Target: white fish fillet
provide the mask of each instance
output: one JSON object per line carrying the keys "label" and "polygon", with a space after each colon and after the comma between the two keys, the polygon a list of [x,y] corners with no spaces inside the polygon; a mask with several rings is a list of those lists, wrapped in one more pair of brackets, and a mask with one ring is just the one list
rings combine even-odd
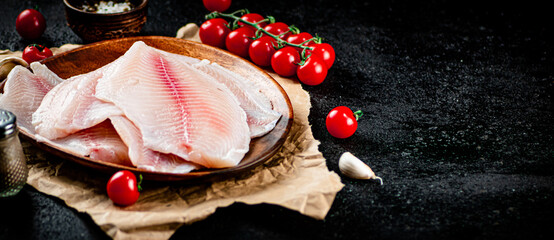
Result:
{"label": "white fish fillet", "polygon": [[281,114],[273,110],[272,104],[266,96],[262,93],[260,91],[255,82],[251,82],[235,73],[215,63],[211,63],[207,60],[202,60],[201,62],[191,65],[194,67],[209,75],[219,82],[225,85],[238,99],[247,116],[247,120],[250,130],[250,134],[252,138],[261,136],[272,130],[275,126],[281,115]]}
{"label": "white fish fillet", "polygon": [[223,84],[236,96],[245,112],[247,116],[247,120],[252,138],[263,136],[274,128],[281,115],[279,112],[273,110],[272,104],[267,96],[262,92],[262,88],[255,82],[247,79],[223,67],[216,63],[211,63],[207,59],[201,60],[187,56],[167,52],[158,50],[161,54],[175,58],[181,61],[185,64],[189,64],[195,68]]}
{"label": "white fish fillet", "polygon": [[[32,114],[39,106],[43,98],[53,87],[61,82],[60,78],[54,77],[50,73],[38,71],[36,76],[27,69],[21,66],[17,66],[12,69],[7,78],[4,87],[4,92],[0,97],[0,108],[10,111],[16,115],[18,126],[33,134],[34,134],[34,128],[31,122],[32,120]],[[41,67],[39,63],[32,63],[31,66],[34,69],[40,69]]]}
{"label": "white fish fillet", "polygon": [[198,63],[202,61],[200,59],[187,56],[178,54],[172,53],[158,49],[153,48],[161,54],[168,57],[173,58],[175,58],[187,64],[192,65]]}
{"label": "white fish fillet", "polygon": [[38,62],[33,62],[29,65],[34,75],[44,78],[45,82],[49,83],[49,85],[53,86],[57,85],[63,81],[65,81],[45,66],[45,65]]}
{"label": "white fish fillet", "polygon": [[35,133],[32,123],[32,114],[39,106],[42,100],[47,93],[63,80],[43,65],[36,62],[31,63],[34,74],[24,67],[16,66],[9,74],[4,87],[4,94],[0,95],[0,108],[8,110],[15,114],[17,118],[17,123],[19,127],[24,129],[31,134],[34,134],[38,141],[48,142],[57,147],[64,150],[68,150],[82,156],[88,156],[92,159],[127,165],[130,164],[127,154],[127,148],[121,140],[109,122],[101,124],[97,126],[74,134],[64,138],[52,141],[46,139]]}
{"label": "white fish fillet", "polygon": [[94,160],[108,162],[128,166],[132,166],[131,162],[128,155],[128,148],[108,120],[103,122],[92,127],[77,132],[66,137],[54,140],[49,140],[38,135],[37,136],[38,141],[48,142],[57,147],[64,150],[69,151],[79,156],[89,157]]}
{"label": "white fish fillet", "polygon": [[122,115],[122,111],[111,103],[104,102],[94,97],[97,81],[103,74],[105,68],[101,68],[94,71],[76,76],[66,80],[56,86],[49,92],[45,96],[39,107],[32,116],[32,123],[37,133],[46,138],[51,140],[64,137],[76,132],[93,126],[102,122],[111,116]]}
{"label": "white fish fillet", "polygon": [[172,154],[166,154],[154,151],[145,147],[140,130],[129,120],[125,117],[121,116],[115,116],[110,118],[112,124],[121,138],[129,148],[129,157],[133,165],[140,169],[145,169],[151,171],[175,173],[187,173],[200,167],[199,165],[189,162]]}
{"label": "white fish fillet", "polygon": [[140,130],[146,147],[158,152],[174,154],[185,159],[207,167],[215,168],[236,166],[248,151],[250,140],[249,128],[246,122],[246,115],[240,107],[236,98],[226,87],[199,74],[187,64],[183,64],[179,61],[154,49],[139,41],[134,44],[117,63],[110,66],[98,83],[96,90],[96,97],[114,104],[124,111],[125,116],[135,124]]}

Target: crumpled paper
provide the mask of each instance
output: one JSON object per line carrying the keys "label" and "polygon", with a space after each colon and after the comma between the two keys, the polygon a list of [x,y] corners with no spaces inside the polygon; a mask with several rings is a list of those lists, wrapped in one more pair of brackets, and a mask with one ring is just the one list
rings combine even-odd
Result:
{"label": "crumpled paper", "polygon": [[[235,202],[250,204],[274,204],[288,208],[317,219],[324,219],[332,204],[337,192],[344,186],[337,174],[328,170],[325,159],[318,150],[319,141],[314,139],[308,120],[309,111],[311,106],[309,94],[303,90],[297,80],[282,78],[270,71],[271,76],[278,81],[287,93],[293,105],[294,117],[292,128],[282,148],[267,162],[246,173],[216,182],[195,184],[177,183],[179,182],[162,183],[145,182],[139,200],[133,205],[126,207],[120,207],[113,204],[104,190],[109,176],[73,163],[65,161],[34,148],[31,143],[23,142],[30,169],[28,183],[39,191],[62,199],[68,206],[90,215],[94,222],[111,237],[115,239],[168,239],[182,224],[188,224],[204,219],[215,212],[217,208],[229,206]],[[198,35],[198,25],[189,24],[178,30],[177,37],[196,41],[200,41]],[[51,48],[55,54],[75,48],[80,45],[64,45],[59,48]],[[0,59],[9,56],[21,56],[21,52],[0,51]]]}

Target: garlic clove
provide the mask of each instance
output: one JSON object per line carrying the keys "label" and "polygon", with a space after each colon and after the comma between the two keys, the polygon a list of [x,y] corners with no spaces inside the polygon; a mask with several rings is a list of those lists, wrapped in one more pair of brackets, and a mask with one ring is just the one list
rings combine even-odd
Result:
{"label": "garlic clove", "polygon": [[380,177],[376,176],[372,169],[358,158],[353,155],[353,154],[349,152],[344,152],[339,159],[339,169],[345,176],[356,179],[378,179],[382,186],[382,180]]}
{"label": "garlic clove", "polygon": [[178,30],[176,36],[176,38],[189,39],[199,39],[199,34],[198,36],[199,29],[198,25],[197,25],[193,23],[189,23],[179,29]]}

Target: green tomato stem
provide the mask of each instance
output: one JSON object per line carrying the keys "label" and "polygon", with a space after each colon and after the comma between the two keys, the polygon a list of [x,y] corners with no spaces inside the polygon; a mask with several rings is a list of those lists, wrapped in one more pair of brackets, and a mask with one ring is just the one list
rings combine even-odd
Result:
{"label": "green tomato stem", "polygon": [[233,15],[233,16],[237,14],[244,14],[242,15],[250,13],[249,12],[249,10],[245,9],[240,9],[236,11],[230,14]]}
{"label": "green tomato stem", "polygon": [[364,113],[360,110],[358,110],[353,113],[356,119],[357,122],[358,120],[363,114]]}
{"label": "green tomato stem", "polygon": [[261,24],[262,23],[267,22],[272,23],[274,23],[274,19],[273,18],[273,22],[272,21],[269,17],[267,18],[266,18],[255,23],[257,25]]}
{"label": "green tomato stem", "polygon": [[276,21],[274,17],[272,16],[266,16],[266,18],[269,22],[271,25],[271,23],[275,23]]}
{"label": "green tomato stem", "polygon": [[139,174],[139,181],[137,185],[138,191],[141,192],[142,190],[142,186],[141,186],[143,179],[143,178],[142,174]]}
{"label": "green tomato stem", "polygon": [[34,43],[27,46],[32,46],[36,48],[41,52],[46,48],[45,46],[38,44]]}
{"label": "green tomato stem", "polygon": [[290,25],[292,26],[289,26],[289,31],[287,32],[293,32],[291,33],[296,34],[300,33],[300,29],[294,25]]}

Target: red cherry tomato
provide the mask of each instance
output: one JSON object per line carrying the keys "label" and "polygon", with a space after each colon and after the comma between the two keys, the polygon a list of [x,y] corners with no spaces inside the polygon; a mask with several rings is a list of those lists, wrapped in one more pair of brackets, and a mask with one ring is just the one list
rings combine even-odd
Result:
{"label": "red cherry tomato", "polygon": [[[252,23],[256,23],[261,21],[265,19],[264,18],[262,15],[255,13],[249,13],[244,15],[240,18],[248,22]],[[252,28],[252,30],[256,31],[257,29],[244,23],[239,21],[238,24],[240,27],[246,26],[250,28]],[[258,24],[259,27],[264,28],[267,24],[267,22],[262,22]]]}
{"label": "red cherry tomato", "polygon": [[22,58],[28,63],[30,64],[32,62],[39,61],[48,57],[53,56],[53,54],[51,50],[41,45],[35,44],[31,44],[25,48],[22,54]]}
{"label": "red cherry tomato", "polygon": [[132,172],[126,170],[122,170],[115,173],[110,179],[107,184],[107,193],[110,199],[117,205],[126,206],[134,204],[138,200],[139,196],[139,189],[136,177]]}
{"label": "red cherry tomato", "polygon": [[262,37],[253,41],[249,48],[249,56],[252,61],[256,64],[260,66],[271,66],[271,59],[274,54],[276,50],[274,46],[276,45],[276,40],[269,36],[262,36]]}
{"label": "red cherry tomato", "polygon": [[358,124],[357,121],[357,116],[360,116],[361,112],[356,112],[357,114],[353,113],[348,107],[340,106],[335,108],[330,111],[326,118],[326,126],[329,133],[333,136],[337,138],[347,138],[353,135],[357,129]]}
{"label": "red cherry tomato", "polygon": [[44,32],[46,28],[46,22],[44,17],[41,13],[36,10],[32,9],[26,9],[19,14],[16,20],[16,29],[20,36],[26,39],[36,39],[40,37]]}
{"label": "red cherry tomato", "polygon": [[277,36],[283,40],[286,40],[291,33],[290,33],[288,25],[282,22],[277,22],[269,24],[263,28],[265,30],[270,33]]}
{"label": "red cherry tomato", "polygon": [[297,50],[291,46],[287,46],[276,51],[273,55],[271,59],[271,64],[272,68],[275,72],[281,76],[288,77],[295,75],[298,65],[297,65],[300,61],[300,56]]}
{"label": "red cherry tomato", "polygon": [[313,55],[308,58],[304,64],[299,66],[297,70],[297,75],[299,80],[303,83],[309,85],[317,85],[323,82],[327,75],[328,71],[327,67],[323,61],[317,56]]}
{"label": "red cherry tomato", "polygon": [[227,49],[231,52],[244,58],[248,57],[249,53],[248,53],[250,45],[254,41],[253,39],[255,36],[255,31],[250,28],[246,27],[242,27],[232,31],[227,35],[225,43]]}
{"label": "red cherry tomato", "polygon": [[335,52],[333,48],[330,44],[326,43],[321,43],[319,44],[311,44],[308,46],[313,47],[314,47],[314,50],[309,50],[308,49],[307,54],[311,54],[315,55],[319,57],[324,61],[327,68],[331,68],[335,60]]}
{"label": "red cherry tomato", "polygon": [[216,18],[205,21],[200,27],[199,34],[200,40],[201,38],[202,43],[221,48],[225,48],[225,40],[230,31],[230,30],[227,26],[228,22],[221,18]]}
{"label": "red cherry tomato", "polygon": [[[302,33],[294,34],[290,35],[286,40],[287,42],[295,44],[301,44],[304,42],[308,40],[313,38],[312,35],[306,32],[300,32]],[[294,47],[299,51],[300,54],[303,50],[302,48],[298,48]],[[305,43],[302,45],[304,46],[308,46],[309,44],[309,42]]]}
{"label": "red cherry tomato", "polygon": [[203,0],[203,3],[206,9],[211,12],[215,11],[222,12],[226,11],[230,6],[232,1],[230,0]]}

